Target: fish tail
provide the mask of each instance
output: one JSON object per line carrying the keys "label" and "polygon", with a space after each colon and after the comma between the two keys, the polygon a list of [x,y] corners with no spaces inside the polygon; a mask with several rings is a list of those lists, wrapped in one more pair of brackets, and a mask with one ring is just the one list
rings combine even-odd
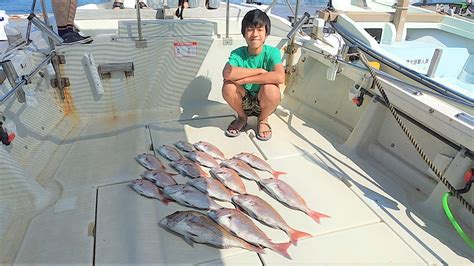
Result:
{"label": "fish tail", "polygon": [[298,239],[304,238],[308,238],[313,236],[311,234],[300,231],[293,229],[290,228],[288,231],[288,232],[290,236],[290,242],[294,245],[296,246],[297,244]]}
{"label": "fish tail", "polygon": [[272,250],[289,259],[292,259],[288,253],[287,250],[291,245],[291,242],[288,242],[284,243],[274,243],[271,247]]}
{"label": "fish tail", "polygon": [[174,200],[170,199],[165,196],[163,191],[160,188],[159,191],[160,198],[158,198],[163,204],[167,205],[171,202],[174,202]]}
{"label": "fish tail", "polygon": [[272,176],[273,174],[274,178],[278,179],[280,175],[287,174],[286,172],[274,171],[273,173],[272,171]]}
{"label": "fish tail", "polygon": [[308,210],[307,213],[312,219],[318,223],[320,223],[320,218],[330,218],[330,216],[322,213],[317,212],[312,210]]}

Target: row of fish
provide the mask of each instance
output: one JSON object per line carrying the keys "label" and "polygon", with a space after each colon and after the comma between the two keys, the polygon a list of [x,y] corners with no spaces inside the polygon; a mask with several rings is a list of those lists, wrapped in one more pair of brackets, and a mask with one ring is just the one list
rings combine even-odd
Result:
{"label": "row of fish", "polygon": [[[175,143],[176,147],[185,153],[184,157],[176,148],[168,145],[162,145],[157,148],[158,153],[168,160],[181,163],[187,159],[208,168],[218,167],[219,165],[218,161],[221,161],[221,165],[231,168],[239,172],[238,168],[242,170],[245,177],[251,180],[257,180],[261,179],[255,171],[248,166],[250,166],[256,169],[269,172],[276,178],[283,174],[287,174],[284,172],[275,171],[268,163],[257,156],[249,153],[240,153],[228,160],[225,157],[222,151],[221,151],[215,146],[207,142],[199,141],[193,145],[183,141],[179,141]],[[164,165],[155,156],[146,156],[152,154],[142,154],[137,158],[144,167],[150,170],[164,169]]]}
{"label": "row of fish", "polygon": [[[287,250],[291,243],[272,243],[264,233],[246,216],[238,210],[225,208],[210,198],[232,203],[250,216],[270,227],[282,230],[290,237],[290,242],[295,245],[300,238],[310,237],[311,235],[291,228],[271,205],[259,197],[247,194],[246,188],[240,177],[256,181],[270,195],[288,207],[305,212],[318,223],[320,219],[328,216],[309,209],[304,200],[291,186],[276,178],[284,172],[275,171],[268,163],[253,154],[241,153],[230,159],[225,159],[224,154],[215,146],[206,142],[199,142],[193,145],[182,140],[174,144],[179,149],[185,152],[183,157],[179,151],[173,147],[167,145],[163,145],[157,148],[158,153],[170,161],[169,165],[179,173],[192,178],[185,184],[178,184],[173,177],[174,173],[170,173],[163,163],[155,156],[151,154],[142,154],[137,157],[137,161],[148,170],[141,174],[142,179],[134,180],[131,186],[139,193],[145,196],[158,199],[166,204],[170,201],[175,201],[183,205],[204,210],[209,210],[208,217],[199,212],[194,211],[176,212],[160,221],[160,225],[183,236],[186,241],[192,240],[199,243],[207,243],[221,248],[234,247],[239,247],[261,253],[263,248],[269,248],[290,259]],[[261,179],[252,167],[264,171],[270,172],[275,178]],[[211,168],[208,175],[199,165]],[[226,230],[234,234],[229,234]]]}

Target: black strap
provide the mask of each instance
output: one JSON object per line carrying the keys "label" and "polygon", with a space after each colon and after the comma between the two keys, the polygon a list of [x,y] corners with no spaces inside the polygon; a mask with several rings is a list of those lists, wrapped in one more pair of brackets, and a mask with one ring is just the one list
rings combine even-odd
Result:
{"label": "black strap", "polygon": [[8,139],[8,133],[3,129],[2,124],[4,123],[0,122],[0,139],[1,143],[8,146],[9,144],[10,146],[10,143]]}

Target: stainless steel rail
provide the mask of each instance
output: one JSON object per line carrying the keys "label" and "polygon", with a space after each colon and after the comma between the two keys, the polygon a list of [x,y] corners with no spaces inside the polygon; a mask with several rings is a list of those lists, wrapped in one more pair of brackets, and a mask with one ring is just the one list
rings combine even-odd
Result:
{"label": "stainless steel rail", "polygon": [[41,63],[32,70],[29,74],[21,76],[21,80],[17,83],[12,85],[13,88],[5,94],[0,97],[0,104],[4,103],[6,101],[18,90],[24,85],[26,85],[31,78],[45,65],[48,64],[51,59],[57,53],[53,52],[45,58]]}
{"label": "stainless steel rail", "polygon": [[225,38],[228,39],[229,37],[229,24],[230,8],[230,1],[228,0],[226,0],[226,33]]}
{"label": "stainless steel rail", "polygon": [[146,40],[144,39],[143,38],[142,29],[141,18],[139,0],[136,0],[136,7],[137,19],[138,37],[139,35],[138,41],[137,39],[135,43],[136,48],[146,48],[147,46]]}
{"label": "stainless steel rail", "polygon": [[292,40],[292,44],[294,44],[294,38],[297,31],[299,31],[308,20],[310,18],[310,14],[307,12],[305,12],[303,16],[299,21],[294,23],[294,26],[287,35],[287,38]]}
{"label": "stainless steel rail", "polygon": [[425,75],[419,73],[413,70],[403,66],[394,61],[381,55],[359,40],[350,35],[348,32],[336,23],[331,22],[332,27],[336,30],[336,32],[344,38],[348,42],[356,45],[365,53],[386,65],[400,73],[440,94],[453,98],[457,98],[458,101],[471,108],[474,108],[474,99],[466,97],[466,96],[436,81]]}
{"label": "stainless steel rail", "polygon": [[[266,13],[277,4],[278,0],[273,0],[271,4],[263,11]],[[291,6],[290,2],[287,0],[285,0],[287,5],[291,12],[294,17],[296,18],[295,13],[295,12]]]}

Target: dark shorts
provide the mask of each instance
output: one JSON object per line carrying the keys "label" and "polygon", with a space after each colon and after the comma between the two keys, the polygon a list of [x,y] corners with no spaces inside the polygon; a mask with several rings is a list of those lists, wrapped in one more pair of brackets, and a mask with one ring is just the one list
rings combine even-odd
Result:
{"label": "dark shorts", "polygon": [[261,112],[260,104],[258,98],[258,94],[252,95],[249,91],[245,90],[247,94],[243,97],[242,102],[242,106],[244,110],[245,113],[249,116],[259,116]]}

